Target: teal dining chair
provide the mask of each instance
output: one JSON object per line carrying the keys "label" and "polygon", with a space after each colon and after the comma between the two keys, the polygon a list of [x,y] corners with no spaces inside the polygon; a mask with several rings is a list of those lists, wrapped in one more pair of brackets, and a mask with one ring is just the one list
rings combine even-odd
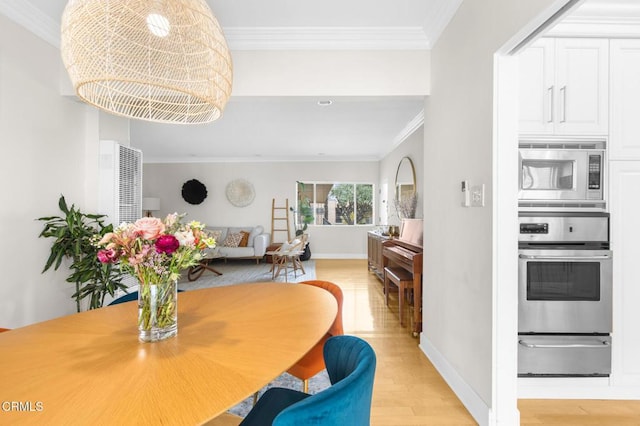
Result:
{"label": "teal dining chair", "polygon": [[135,291],[134,292],[128,293],[114,300],[108,304],[109,306],[136,300],[138,299],[138,293],[139,292]]}
{"label": "teal dining chair", "polygon": [[283,388],[269,388],[239,425],[241,426],[299,426],[312,425],[335,426],[366,426],[370,424],[371,403],[376,363],[376,354],[367,342],[355,336],[341,335],[329,338],[324,344],[324,358],[331,386],[316,394],[311,395],[295,390]]}

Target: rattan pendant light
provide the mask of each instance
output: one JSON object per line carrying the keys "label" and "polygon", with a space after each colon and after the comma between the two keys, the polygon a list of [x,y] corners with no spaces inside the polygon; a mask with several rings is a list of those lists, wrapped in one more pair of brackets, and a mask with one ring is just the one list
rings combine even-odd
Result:
{"label": "rattan pendant light", "polygon": [[173,123],[205,123],[219,118],[230,96],[232,87],[232,60],[221,28],[205,0],[69,0],[62,17],[61,30],[61,51],[63,61],[78,96],[87,103],[115,114],[149,121]]}

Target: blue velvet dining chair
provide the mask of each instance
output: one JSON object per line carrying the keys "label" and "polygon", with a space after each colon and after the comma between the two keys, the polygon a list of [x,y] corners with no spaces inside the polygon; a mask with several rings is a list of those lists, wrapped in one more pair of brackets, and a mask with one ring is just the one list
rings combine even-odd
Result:
{"label": "blue velvet dining chair", "polygon": [[136,291],[129,293],[122,296],[114,300],[108,304],[109,306],[131,301],[137,300],[138,298],[138,293],[139,292]]}
{"label": "blue velvet dining chair", "polygon": [[376,362],[375,352],[367,342],[355,336],[340,335],[331,337],[325,342],[324,351],[325,362],[331,386],[316,394],[311,395],[296,390],[281,388],[272,388],[268,389],[240,424],[240,426],[298,426],[313,425],[336,426],[366,426],[370,424],[371,403]]}

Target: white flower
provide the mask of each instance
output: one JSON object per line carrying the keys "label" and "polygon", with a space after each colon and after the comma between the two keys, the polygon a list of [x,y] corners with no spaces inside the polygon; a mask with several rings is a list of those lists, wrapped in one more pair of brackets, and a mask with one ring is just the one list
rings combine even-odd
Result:
{"label": "white flower", "polygon": [[185,230],[187,231],[180,231],[175,233],[175,237],[179,242],[181,246],[194,246],[195,244],[195,238],[193,234],[190,230]]}
{"label": "white flower", "polygon": [[167,215],[164,221],[166,227],[169,228],[171,227],[179,221],[180,217],[177,212],[176,213],[170,214]]}

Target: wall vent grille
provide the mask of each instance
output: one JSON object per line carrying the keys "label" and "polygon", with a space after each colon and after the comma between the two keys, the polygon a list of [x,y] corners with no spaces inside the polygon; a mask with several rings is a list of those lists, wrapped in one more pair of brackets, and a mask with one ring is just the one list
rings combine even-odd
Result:
{"label": "wall vent grille", "polygon": [[119,179],[118,183],[119,187],[119,203],[118,216],[119,222],[133,222],[140,218],[142,214],[142,199],[141,194],[142,182],[141,157],[142,155],[140,151],[119,145]]}
{"label": "wall vent grille", "polygon": [[100,213],[108,216],[107,222],[117,226],[123,222],[133,222],[142,217],[142,151],[124,146],[114,141],[102,140],[100,144],[100,183],[99,206]]}

